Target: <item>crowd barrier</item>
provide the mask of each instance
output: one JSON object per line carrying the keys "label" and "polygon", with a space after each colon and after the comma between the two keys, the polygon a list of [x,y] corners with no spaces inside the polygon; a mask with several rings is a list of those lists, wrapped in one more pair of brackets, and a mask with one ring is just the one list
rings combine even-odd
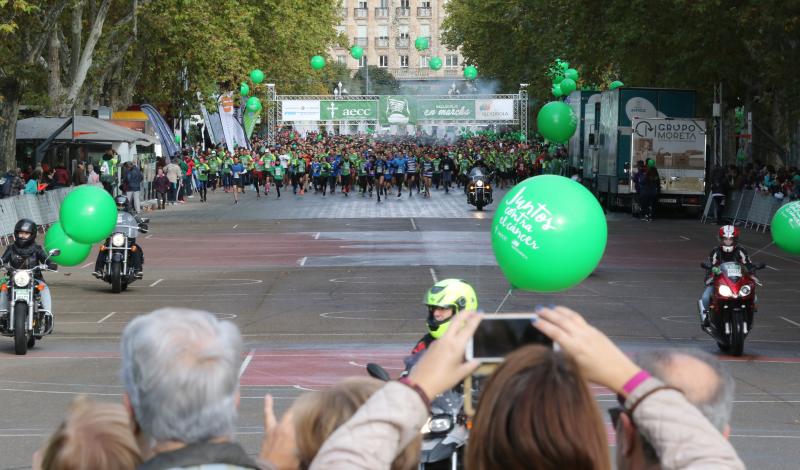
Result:
{"label": "crowd barrier", "polygon": [[[758,190],[737,190],[729,193],[726,198],[722,218],[729,221],[735,225],[742,225],[766,232],[774,215],[781,206],[790,202],[789,198],[777,199],[772,194]],[[710,215],[713,211],[713,199],[709,194],[701,220],[705,222],[709,220],[714,221]]]}
{"label": "crowd barrier", "polygon": [[34,221],[43,230],[58,220],[60,206],[66,196],[74,187],[65,187],[43,192],[45,194],[28,194],[0,199],[0,244],[7,245],[13,241],[13,231],[17,221],[23,218],[28,218]]}

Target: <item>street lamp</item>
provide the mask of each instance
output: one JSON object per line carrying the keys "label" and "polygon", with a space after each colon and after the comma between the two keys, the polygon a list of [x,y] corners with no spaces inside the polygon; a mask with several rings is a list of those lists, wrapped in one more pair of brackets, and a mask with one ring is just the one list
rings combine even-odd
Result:
{"label": "street lamp", "polygon": [[344,89],[343,86],[341,82],[338,82],[337,86],[336,87],[333,92],[336,98],[339,98],[348,95],[348,91],[345,87]]}

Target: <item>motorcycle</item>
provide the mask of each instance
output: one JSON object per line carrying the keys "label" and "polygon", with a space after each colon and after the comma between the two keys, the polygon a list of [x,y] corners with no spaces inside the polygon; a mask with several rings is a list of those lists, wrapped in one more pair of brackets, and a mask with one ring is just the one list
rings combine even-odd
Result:
{"label": "motorcycle", "polygon": [[105,243],[99,249],[106,252],[106,259],[103,269],[102,280],[111,284],[112,292],[119,293],[127,289],[128,285],[137,279],[131,259],[131,253],[137,249],[133,246],[131,240],[136,238],[137,232],[148,233],[148,218],[142,218],[140,223],[133,215],[126,212],[119,212],[116,227]]}
{"label": "motorcycle", "polygon": [[485,206],[492,203],[492,188],[490,182],[489,184],[490,175],[485,174],[479,166],[471,170],[468,176],[467,196],[469,204],[475,206],[478,211],[482,211]]}
{"label": "motorcycle", "polygon": [[[16,269],[8,266],[8,280],[2,285],[2,289],[7,290],[7,314],[0,317],[0,334],[14,338],[15,355],[25,355],[29,349],[34,347],[37,340],[41,340],[43,336],[52,333],[54,324],[52,312],[44,311],[41,301],[41,292],[44,288],[44,284],[35,279],[36,271],[47,271],[58,272],[48,268],[46,262],[31,269]],[[48,252],[48,258],[59,255],[61,250],[53,249]]]}
{"label": "motorcycle", "polygon": [[[463,454],[468,437],[467,419],[464,409],[464,396],[456,389],[440,394],[431,401],[431,414],[421,429],[422,443],[419,469],[447,469],[454,470],[463,468],[459,457]],[[389,381],[392,377],[379,365],[370,362],[367,366],[367,373],[374,378],[384,381]]]}
{"label": "motorcycle", "polygon": [[[753,327],[753,315],[757,311],[756,298],[756,285],[761,286],[760,282],[751,274],[765,267],[764,263],[752,265],[749,271],[743,269],[742,265],[736,262],[726,262],[719,266],[719,274],[713,279],[713,295],[708,309],[709,321],[709,326],[703,328],[705,332],[715,339],[721,351],[736,356],[741,356],[743,352],[744,340]],[[711,270],[712,266],[704,261],[701,265],[705,270]],[[703,309],[702,301],[698,301],[700,309]]]}

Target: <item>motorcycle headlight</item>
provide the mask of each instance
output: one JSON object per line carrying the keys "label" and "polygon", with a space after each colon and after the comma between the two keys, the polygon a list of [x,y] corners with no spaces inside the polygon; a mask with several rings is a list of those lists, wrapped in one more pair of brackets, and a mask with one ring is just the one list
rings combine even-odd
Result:
{"label": "motorcycle headlight", "polygon": [[743,297],[750,295],[752,288],[748,285],[744,285],[739,291],[740,296]]}
{"label": "motorcycle headlight", "polygon": [[734,295],[731,289],[726,285],[720,285],[718,289],[718,292],[720,296],[725,297],[734,297]]}
{"label": "motorcycle headlight", "polygon": [[476,183],[476,186],[479,187],[483,187],[484,183],[482,181],[478,180]]}
{"label": "motorcycle headlight", "polygon": [[25,271],[19,271],[14,274],[13,281],[14,279],[14,284],[18,287],[26,287],[30,284],[31,278],[29,272]]}
{"label": "motorcycle headlight", "polygon": [[429,425],[431,432],[436,433],[444,433],[448,432],[452,429],[453,425],[452,418],[446,414],[441,416],[435,416],[430,419]]}
{"label": "motorcycle headlight", "polygon": [[125,236],[121,233],[115,233],[111,238],[111,242],[113,246],[118,247],[124,246],[125,242]]}

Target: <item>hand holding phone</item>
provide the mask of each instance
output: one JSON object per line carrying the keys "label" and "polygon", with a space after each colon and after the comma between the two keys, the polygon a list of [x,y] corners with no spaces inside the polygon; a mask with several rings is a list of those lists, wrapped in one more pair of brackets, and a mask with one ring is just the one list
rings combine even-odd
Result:
{"label": "hand holding phone", "polygon": [[537,319],[536,314],[528,313],[526,314],[506,314],[484,315],[474,335],[467,344],[465,356],[468,361],[476,360],[482,363],[498,363],[503,362],[505,356],[520,347],[530,344],[541,344],[553,348],[553,341],[534,326]]}

